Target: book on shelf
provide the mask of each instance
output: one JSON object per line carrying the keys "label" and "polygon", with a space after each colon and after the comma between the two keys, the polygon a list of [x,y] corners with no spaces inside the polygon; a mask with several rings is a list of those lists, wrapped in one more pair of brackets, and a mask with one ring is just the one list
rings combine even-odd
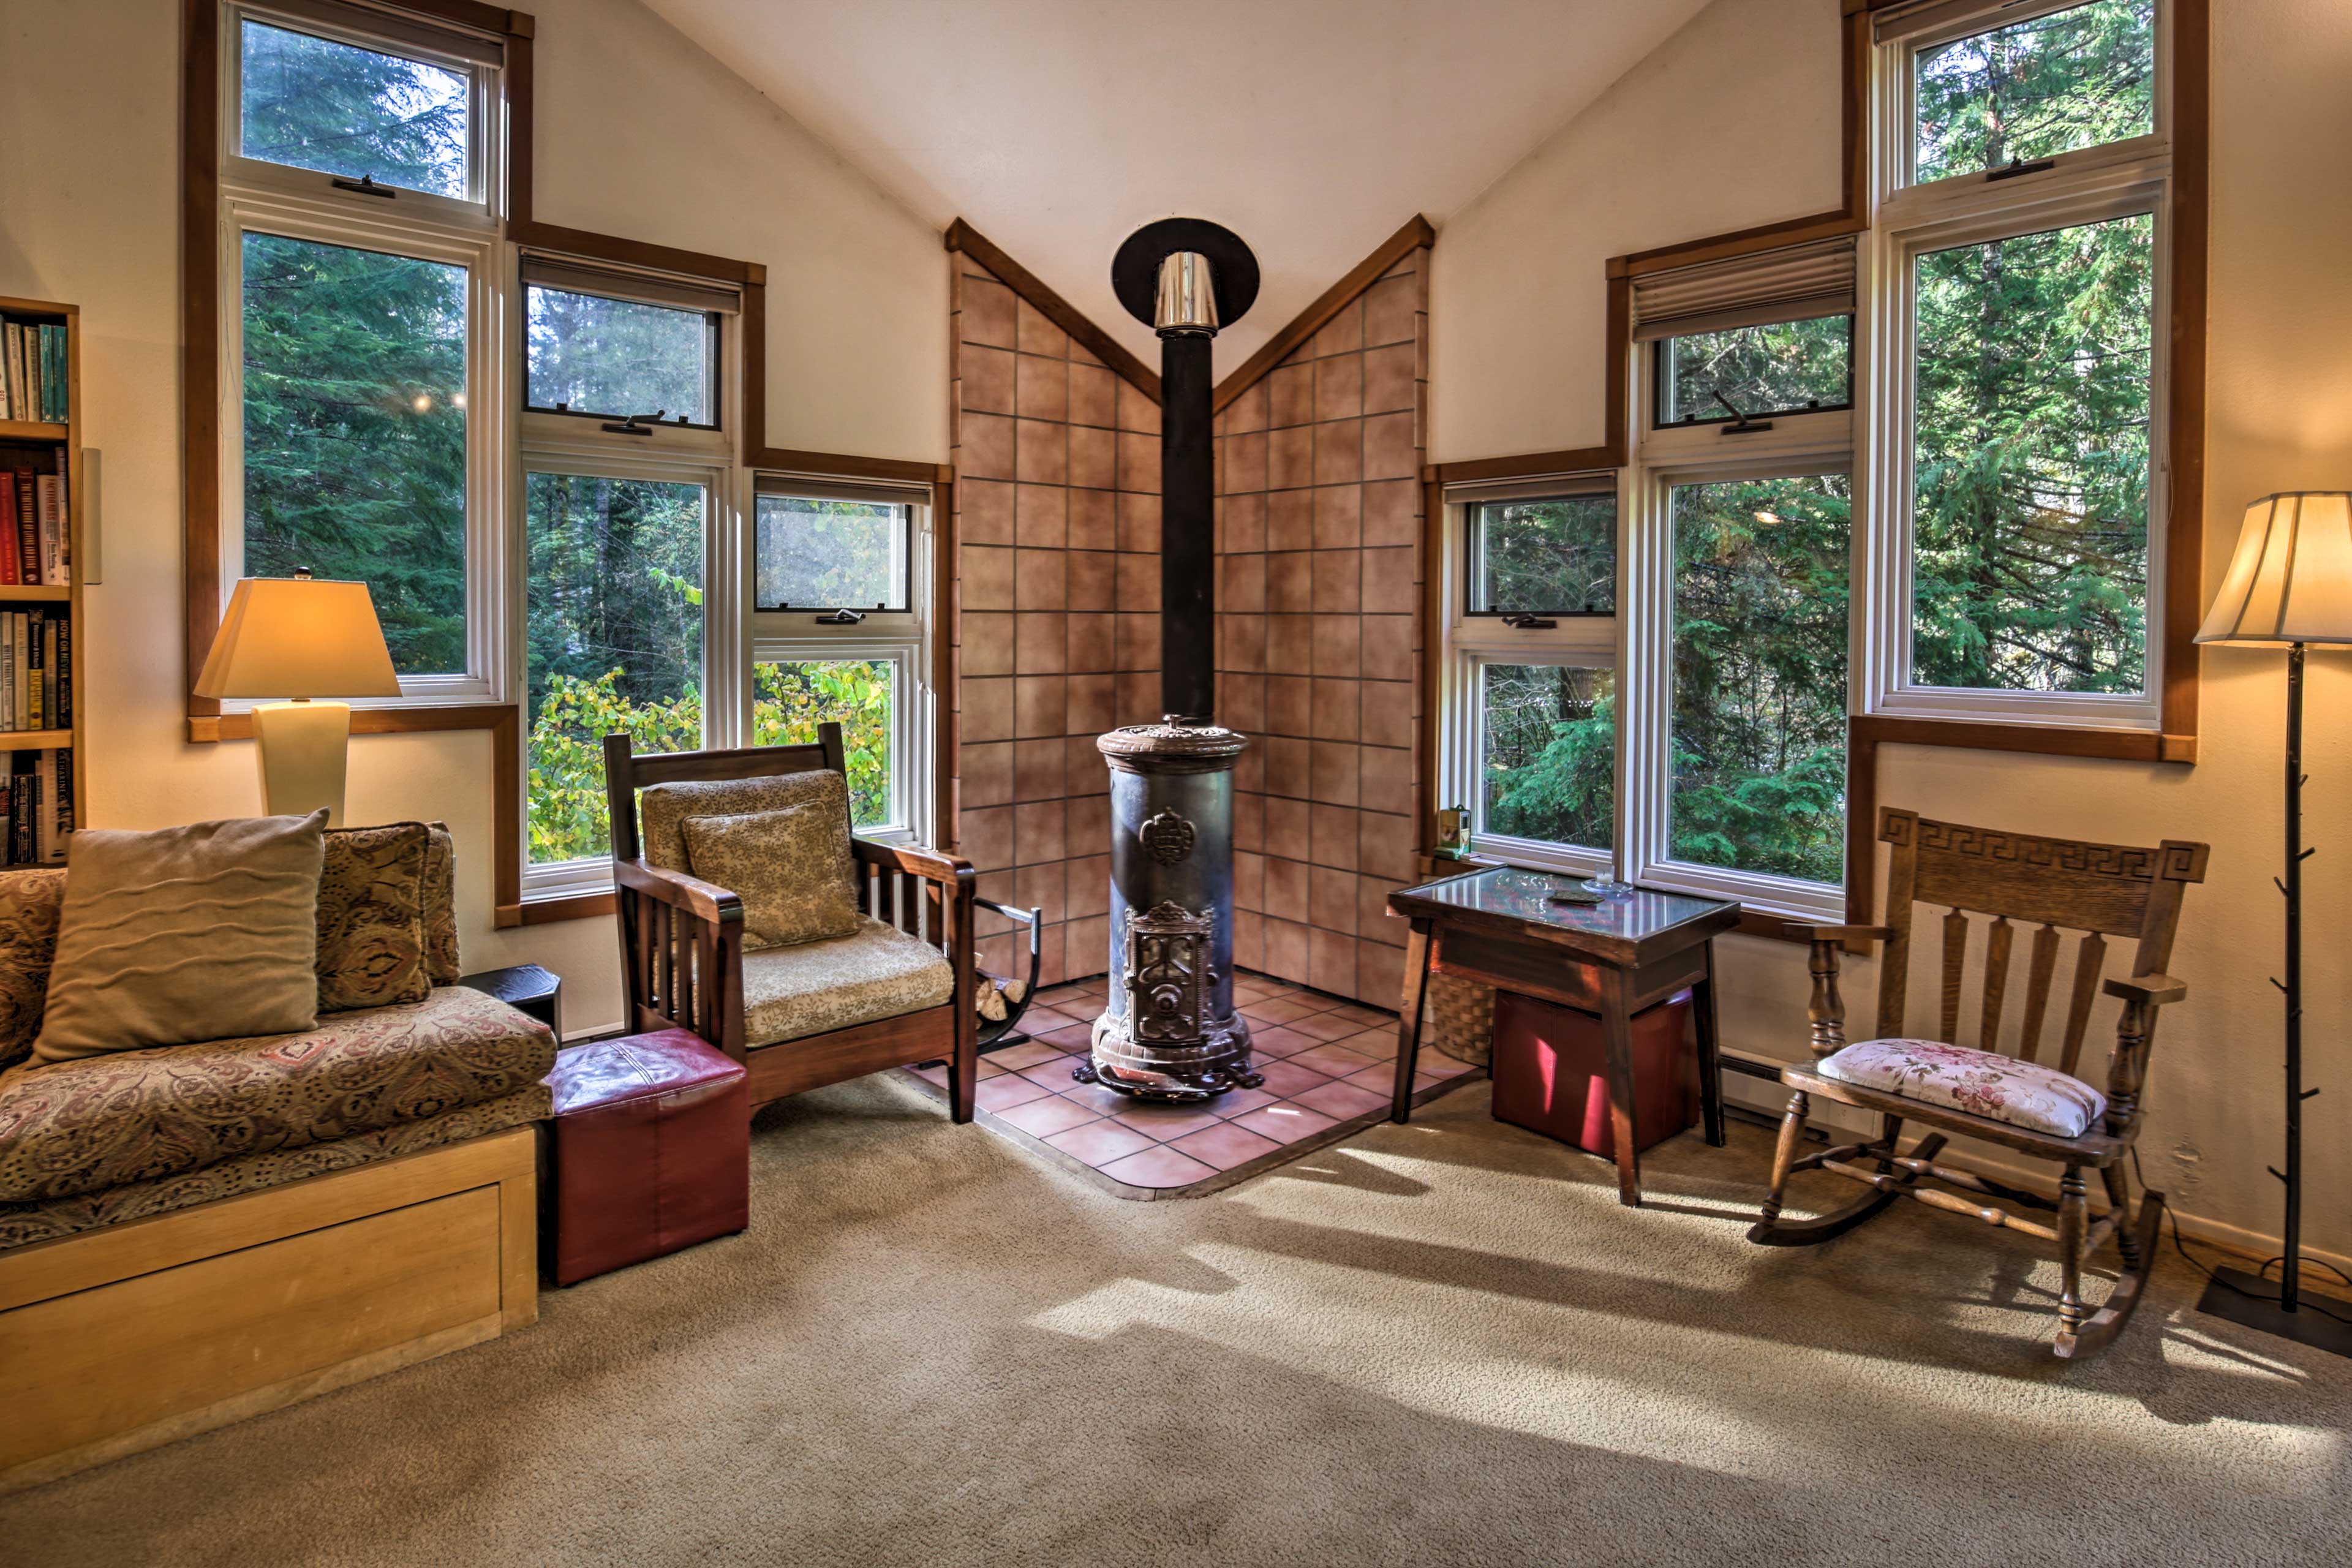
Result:
{"label": "book on shelf", "polygon": [[0,862],[11,867],[63,864],[67,837],[75,829],[72,752],[68,749],[18,750],[9,754],[5,790],[0,790]]}
{"label": "book on shelf", "polygon": [[51,610],[0,611],[0,725],[18,732],[71,728],[74,699],[72,674],[72,630],[69,614],[60,607]]}
{"label": "book on shelf", "polygon": [[65,423],[68,417],[69,384],[66,327],[62,324],[0,318],[0,417],[25,422]]}

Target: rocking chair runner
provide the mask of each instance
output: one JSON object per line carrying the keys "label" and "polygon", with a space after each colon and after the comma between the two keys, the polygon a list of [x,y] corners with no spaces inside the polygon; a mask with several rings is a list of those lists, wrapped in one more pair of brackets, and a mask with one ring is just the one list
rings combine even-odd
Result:
{"label": "rocking chair runner", "polygon": [[[845,767],[840,726],[827,722],[815,744],[636,756],[626,735],[607,736],[604,755],[626,1015],[632,1031],[683,1026],[747,1065],[752,1106],[887,1068],[945,1058],[952,1121],[971,1121],[978,1074],[974,921],[976,877],[968,860],[919,847],[885,845],[852,835],[853,874],[860,912],[939,950],[954,971],[952,994],[943,1004],[770,1042],[747,1037],[743,903],[736,892],[646,859],[640,836],[636,792],[646,786],[681,781],[745,780]],[[779,949],[752,956],[769,963]]]}
{"label": "rocking chair runner", "polygon": [[[1905,1197],[2057,1243],[2063,1266],[2057,1356],[2086,1355],[2109,1342],[2137,1306],[2156,1251],[2164,1195],[2147,1191],[2133,1217],[2126,1165],[2140,1128],[2140,1101],[2157,1007],[2183,998],[2187,987],[2166,975],[2185,885],[2204,879],[2208,846],[2168,839],[2154,850],[2030,837],[1941,823],[1892,808],[1882,813],[1878,837],[1892,847],[1884,926],[1810,926],[1811,942],[1811,1068],[1787,1067],[1780,1077],[1793,1092],[1777,1145],[1769,1194],[1748,1239],[1768,1246],[1812,1245],[1843,1234]],[[1943,907],[1939,1035],[1935,1043],[1903,1039],[1915,901]],[[2063,1165],[2057,1204],[1937,1159],[1950,1133],[1967,1135]],[[1848,1047],[1838,977],[1843,944],[1882,942],[1877,1038]],[[1880,1136],[1799,1157],[1811,1097],[1817,1095],[1883,1116]],[[1783,1194],[1793,1172],[1829,1170],[1872,1189],[1848,1205],[1815,1219],[1782,1219]],[[2101,993],[2123,1001],[2104,1097],[2074,1077],[2095,999]],[[1989,916],[1978,1035],[1983,1058],[1956,1049],[1973,913]],[[2053,996],[2062,930],[2079,931],[2055,1073],[2033,1064]],[[2032,925],[2018,1053],[2000,1055],[2017,923]],[[2112,1237],[2119,1245],[2124,1272],[2095,1313],[2082,1295],[2083,1261]],[[1923,1185],[1929,1180],[2032,1207],[2057,1209],[2054,1227]],[[2131,977],[2101,980],[2108,936],[2137,941]],[[2111,1205],[2095,1223],[2089,1217],[2084,1170],[2099,1171]],[[1896,1142],[1906,1120],[1937,1129],[1905,1155]],[[2047,1115],[2008,1101],[2045,1097]],[[2062,1128],[2074,1116],[2086,1123],[2070,1136]]]}

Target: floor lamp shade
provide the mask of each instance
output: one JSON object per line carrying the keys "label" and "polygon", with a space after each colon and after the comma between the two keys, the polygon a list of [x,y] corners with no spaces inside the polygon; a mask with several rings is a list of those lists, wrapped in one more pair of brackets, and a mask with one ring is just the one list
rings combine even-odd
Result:
{"label": "floor lamp shade", "polygon": [[2251,646],[2303,643],[2352,643],[2352,491],[2285,492],[2263,498],[2249,507],[2236,551],[2195,641]]}
{"label": "floor lamp shade", "polygon": [[399,696],[399,683],[365,583],[313,580],[305,574],[289,579],[248,578],[239,581],[195,685],[196,695],[215,699],[282,699],[254,709],[253,718],[266,808],[271,815],[305,815],[322,806],[331,811],[331,826],[342,822],[350,707],[339,698]]}

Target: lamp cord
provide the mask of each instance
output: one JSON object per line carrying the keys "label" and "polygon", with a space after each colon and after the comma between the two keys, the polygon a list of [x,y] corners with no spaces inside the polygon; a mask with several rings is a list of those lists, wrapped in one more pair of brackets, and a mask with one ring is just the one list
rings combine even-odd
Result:
{"label": "lamp cord", "polygon": [[[2173,1246],[2183,1260],[2213,1284],[2251,1300],[2272,1300],[2221,1279],[2216,1271],[2188,1252],[2181,1235],[2177,1214],[2167,1205],[2164,1216],[2168,1223]],[[2299,1300],[2298,1310],[2306,1310],[2351,1326],[2352,1317],[2327,1310],[2307,1296]],[[2352,1286],[2352,1276],[2321,1259],[2304,1259],[2305,1267],[2324,1268],[2348,1286]],[[2143,1194],[2148,1190],[2141,1169],[2138,1150],[2135,1146],[2131,1152],[2135,1180],[2139,1183]],[[2256,1275],[2264,1279],[2273,1266],[2284,1264],[2284,1254],[2262,1262]]]}

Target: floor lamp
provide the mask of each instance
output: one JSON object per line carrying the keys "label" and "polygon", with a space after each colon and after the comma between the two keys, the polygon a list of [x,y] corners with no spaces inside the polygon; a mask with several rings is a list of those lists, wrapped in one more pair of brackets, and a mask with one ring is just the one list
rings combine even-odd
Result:
{"label": "floor lamp", "polygon": [[2352,645],[2352,491],[2278,493],[2252,503],[2223,583],[2195,640],[2229,646],[2284,646],[2288,649],[2284,795],[2284,868],[2277,884],[2285,900],[2285,971],[2276,984],[2284,994],[2285,1168],[2271,1168],[2284,1188],[2284,1254],[2280,1281],[2233,1268],[2218,1269],[2200,1304],[2200,1311],[2340,1354],[2352,1356],[2352,1321],[2301,1300],[2302,1108],[2318,1090],[2303,1087],[2302,864],[2314,852],[2302,845],[2303,727],[2306,644]]}

